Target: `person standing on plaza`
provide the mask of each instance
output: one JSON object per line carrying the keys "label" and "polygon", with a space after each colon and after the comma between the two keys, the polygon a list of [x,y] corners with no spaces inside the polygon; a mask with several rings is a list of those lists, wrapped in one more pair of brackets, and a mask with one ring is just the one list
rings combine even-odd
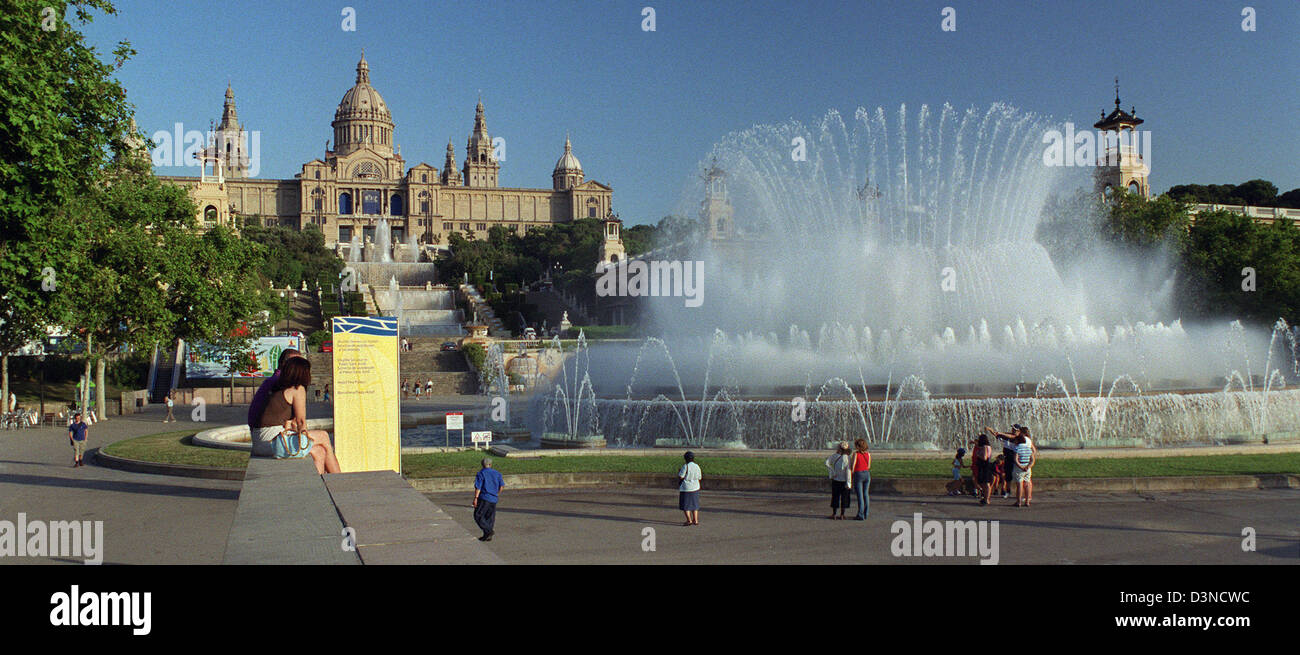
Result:
{"label": "person standing on plaza", "polygon": [[73,468],[83,466],[83,459],[88,428],[87,424],[82,419],[82,413],[78,412],[74,414],[73,421],[69,426],[69,439],[74,451],[74,461]]}
{"label": "person standing on plaza", "polygon": [[432,397],[433,386],[433,382],[432,378],[428,378],[425,389],[425,393],[426,397]]}
{"label": "person standing on plaza", "polygon": [[173,390],[168,392],[165,398],[166,415],[162,422],[166,423],[169,422],[176,422],[174,415],[174,399],[175,391]]}
{"label": "person standing on plaza", "polygon": [[679,510],[683,511],[686,520],[682,526],[699,526],[699,492],[701,487],[702,473],[701,468],[695,462],[695,454],[691,451],[686,451],[683,456],[685,462],[678,472]]}
{"label": "person standing on plaza", "polygon": [[1016,449],[1016,470],[1012,478],[1017,484],[1017,506],[1029,507],[1032,499],[1032,469],[1036,462],[1037,451],[1030,437],[1028,427],[1021,426]]}
{"label": "person standing on plaza", "polygon": [[472,504],[474,511],[474,519],[479,528],[483,531],[483,536],[478,539],[481,541],[491,541],[494,535],[496,506],[499,501],[499,494],[504,485],[503,477],[501,473],[492,468],[492,459],[483,457],[480,470],[476,476],[474,484],[475,494]]}
{"label": "person standing on plaza", "polygon": [[[852,464],[849,455],[850,448],[847,442],[840,442],[833,454],[828,457],[825,461],[829,476],[831,493],[831,514],[829,518],[835,520],[843,520],[849,505],[849,495],[852,484],[851,479]],[[838,507],[839,513],[838,517],[835,513]]]}
{"label": "person standing on plaza", "polygon": [[859,437],[854,443],[855,452],[853,456],[852,475],[852,486],[855,492],[858,509],[854,520],[866,520],[869,513],[869,494],[871,458],[866,440]]}

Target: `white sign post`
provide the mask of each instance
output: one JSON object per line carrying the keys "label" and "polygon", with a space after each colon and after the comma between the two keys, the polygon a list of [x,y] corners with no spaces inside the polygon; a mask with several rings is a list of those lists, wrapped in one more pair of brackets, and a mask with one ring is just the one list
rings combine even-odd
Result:
{"label": "white sign post", "polygon": [[464,418],[462,412],[447,412],[445,420],[445,427],[448,438],[448,442],[450,442],[449,433],[453,430],[459,430],[461,434],[461,447],[464,447]]}
{"label": "white sign post", "polygon": [[473,446],[477,450],[481,444],[485,449],[490,447],[492,436],[492,431],[475,431],[471,433],[471,441]]}

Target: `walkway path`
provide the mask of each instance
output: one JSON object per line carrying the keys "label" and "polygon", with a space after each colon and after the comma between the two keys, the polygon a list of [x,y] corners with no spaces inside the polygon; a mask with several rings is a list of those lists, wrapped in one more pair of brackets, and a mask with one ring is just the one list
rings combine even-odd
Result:
{"label": "walkway path", "polygon": [[[124,472],[96,466],[88,455],[86,467],[73,468],[66,427],[46,427],[15,431],[0,431],[0,520],[17,521],[21,512],[30,520],[59,521],[103,521],[103,562],[118,564],[220,564],[240,491],[240,481],[217,481]],[[247,406],[225,407],[208,405],[206,425],[191,421],[187,410],[177,407],[178,423],[161,424],[165,408],[153,407],[140,414],[115,417],[90,427],[89,450],[121,440],[160,432],[242,422]],[[78,563],[82,560],[3,557],[0,564]]]}

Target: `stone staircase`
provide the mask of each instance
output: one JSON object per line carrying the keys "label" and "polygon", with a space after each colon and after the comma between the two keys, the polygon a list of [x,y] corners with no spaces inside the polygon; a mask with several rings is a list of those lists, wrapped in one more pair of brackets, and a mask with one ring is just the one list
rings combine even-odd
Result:
{"label": "stone staircase", "polygon": [[[488,335],[500,338],[508,338],[512,336],[511,332],[507,330],[501,320],[493,311],[476,288],[470,285],[463,284],[459,287],[478,316],[480,323],[488,325]],[[474,317],[466,317],[467,322]]]}
{"label": "stone staircase", "polygon": [[[479,387],[478,375],[470,370],[461,351],[442,352],[437,349],[445,339],[428,339],[413,336],[412,341],[413,352],[401,353],[399,380],[420,380],[422,384],[431,379],[433,383],[432,394],[438,396],[468,395],[477,394]],[[308,393],[314,393],[314,388],[321,387],[332,380],[332,353],[310,353],[306,356],[312,364],[312,388]]]}

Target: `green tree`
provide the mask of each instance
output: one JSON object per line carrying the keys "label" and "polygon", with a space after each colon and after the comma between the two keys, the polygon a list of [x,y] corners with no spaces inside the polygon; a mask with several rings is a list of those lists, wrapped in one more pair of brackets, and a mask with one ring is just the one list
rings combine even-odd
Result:
{"label": "green tree", "polygon": [[[0,119],[0,288],[1,348],[6,354],[22,343],[44,336],[44,328],[61,323],[68,308],[54,298],[69,251],[77,251],[72,225],[57,209],[70,203],[78,194],[97,185],[114,152],[121,151],[131,136],[131,110],[122,87],[111,75],[134,51],[123,41],[113,51],[113,64],[105,63],[74,27],[90,23],[93,10],[113,15],[116,11],[108,0],[85,0],[71,3],[52,0],[4,0],[0,14]],[[7,396],[9,379],[5,370],[0,388]]]}

